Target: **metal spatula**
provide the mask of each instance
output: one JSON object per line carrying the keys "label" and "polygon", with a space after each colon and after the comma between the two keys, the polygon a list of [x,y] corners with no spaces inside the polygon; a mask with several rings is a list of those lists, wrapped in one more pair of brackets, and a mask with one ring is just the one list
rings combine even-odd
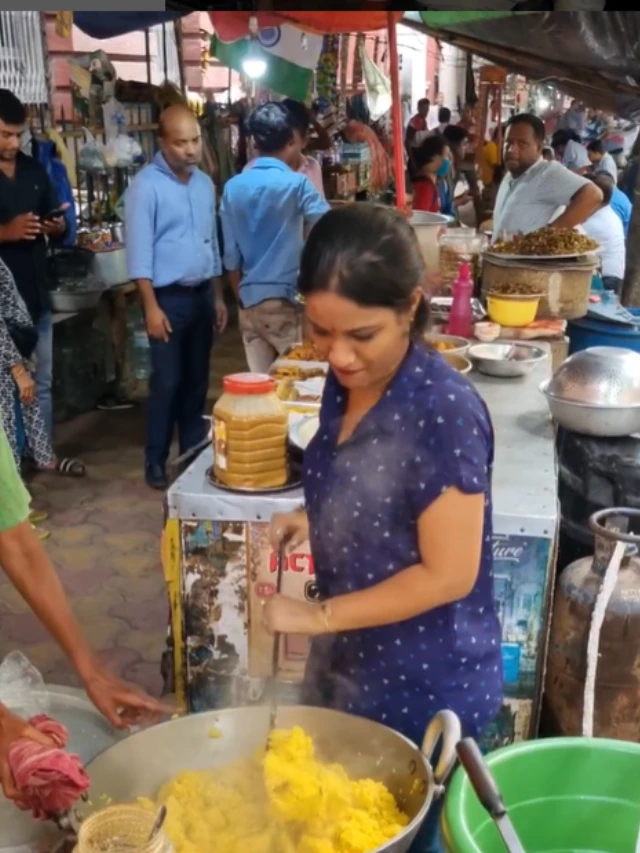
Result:
{"label": "metal spatula", "polygon": [[456,749],[458,757],[481,804],[493,819],[506,847],[508,853],[525,853],[524,849],[509,817],[500,792],[488,766],[485,761],[477,744],[472,738],[465,738],[458,742]]}

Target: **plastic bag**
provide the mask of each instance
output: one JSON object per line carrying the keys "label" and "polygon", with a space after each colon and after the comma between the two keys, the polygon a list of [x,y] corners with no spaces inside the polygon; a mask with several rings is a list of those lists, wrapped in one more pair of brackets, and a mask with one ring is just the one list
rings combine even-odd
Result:
{"label": "plastic bag", "polygon": [[132,137],[126,134],[119,134],[108,142],[105,149],[105,158],[108,166],[126,168],[144,162],[144,157],[142,149],[138,142]]}
{"label": "plastic bag", "polygon": [[0,701],[13,713],[25,719],[41,713],[48,714],[50,707],[50,701],[46,686],[41,674],[20,651],[13,651],[6,656],[0,665]]}
{"label": "plastic bag", "polygon": [[79,167],[87,171],[103,171],[108,167],[105,158],[103,145],[85,128],[85,142],[78,154],[78,159]]}

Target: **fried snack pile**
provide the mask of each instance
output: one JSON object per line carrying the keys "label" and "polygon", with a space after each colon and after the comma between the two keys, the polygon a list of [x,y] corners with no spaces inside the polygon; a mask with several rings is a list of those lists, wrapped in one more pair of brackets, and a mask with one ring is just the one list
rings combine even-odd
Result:
{"label": "fried snack pile", "polygon": [[352,781],[340,765],[323,764],[316,758],[312,739],[297,727],[291,730],[278,730],[273,733],[269,750],[265,754],[206,772],[187,771],[179,774],[161,790],[157,803],[146,802],[147,807],[156,809],[159,804],[166,804],[168,813],[164,828],[177,853],[202,853],[209,850],[218,853],[368,853],[394,838],[408,824],[408,818],[399,810],[393,797],[384,785],[369,779]]}
{"label": "fried snack pile", "polygon": [[572,229],[568,229],[544,227],[528,234],[522,236],[518,235],[507,241],[498,241],[492,247],[491,252],[502,254],[550,256],[565,255],[576,255],[597,250],[599,245],[596,241]]}

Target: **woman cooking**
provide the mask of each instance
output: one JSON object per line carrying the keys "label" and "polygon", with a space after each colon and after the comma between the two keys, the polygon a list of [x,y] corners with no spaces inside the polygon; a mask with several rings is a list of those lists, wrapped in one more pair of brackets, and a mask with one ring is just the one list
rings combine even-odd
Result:
{"label": "woman cooking", "polygon": [[[488,412],[472,385],[422,342],[428,311],[422,288],[426,272],[415,234],[405,218],[388,208],[359,203],[329,212],[314,226],[303,253],[299,280],[314,344],[330,365],[317,432],[305,455],[304,486],[306,506],[295,513],[275,516],[272,522],[273,547],[289,536],[291,548],[310,540],[322,604],[311,604],[275,595],[264,605],[264,621],[269,631],[313,636],[301,701],[346,711],[384,723],[420,744],[428,720],[444,707],[456,711],[467,735],[478,736],[499,710],[502,694],[500,632],[492,591],[491,473],[493,457],[493,434]],[[437,815],[427,821],[417,851],[436,850]]]}

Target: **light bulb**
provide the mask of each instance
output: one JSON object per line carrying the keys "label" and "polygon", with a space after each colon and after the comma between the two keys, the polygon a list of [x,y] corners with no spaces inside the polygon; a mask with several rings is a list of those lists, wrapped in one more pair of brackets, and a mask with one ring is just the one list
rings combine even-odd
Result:
{"label": "light bulb", "polygon": [[242,62],[243,71],[250,79],[259,79],[265,74],[267,67],[267,63],[261,50],[256,41],[252,39],[245,57]]}

